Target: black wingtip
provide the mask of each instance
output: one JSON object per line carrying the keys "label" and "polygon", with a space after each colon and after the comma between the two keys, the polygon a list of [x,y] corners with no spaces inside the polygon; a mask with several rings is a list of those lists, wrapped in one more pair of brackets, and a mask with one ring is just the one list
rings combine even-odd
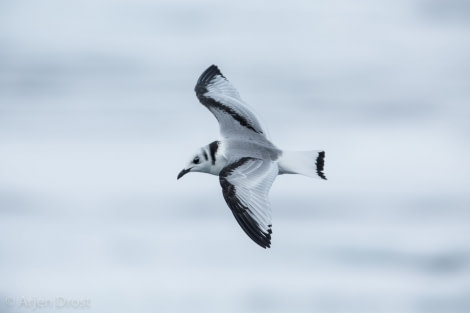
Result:
{"label": "black wingtip", "polygon": [[214,77],[218,75],[224,78],[225,78],[217,66],[217,65],[212,64],[214,65],[209,66],[200,76],[195,87],[195,91],[197,95],[201,95],[205,93],[207,90],[206,86],[207,86]]}
{"label": "black wingtip", "polygon": [[207,68],[203,73],[201,76],[207,76],[210,78],[214,76],[219,75],[225,78],[223,74],[221,72],[217,65],[213,64]]}
{"label": "black wingtip", "polygon": [[325,180],[328,180],[323,172],[324,170],[325,157],[325,153],[326,152],[322,151],[320,152],[319,152],[317,157],[316,160],[316,171],[319,177],[320,177]]}
{"label": "black wingtip", "polygon": [[270,248],[271,244],[271,233],[272,235],[271,225],[270,225],[267,233],[261,230],[256,222],[250,216],[247,212],[232,212],[236,220],[243,230],[256,244],[265,249]]}

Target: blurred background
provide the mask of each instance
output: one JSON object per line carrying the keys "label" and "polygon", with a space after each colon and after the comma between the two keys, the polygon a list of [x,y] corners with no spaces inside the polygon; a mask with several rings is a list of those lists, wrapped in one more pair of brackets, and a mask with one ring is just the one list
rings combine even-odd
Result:
{"label": "blurred background", "polygon": [[[1,0],[0,5],[0,312],[56,311],[129,312],[470,312],[470,4],[465,0],[306,1],[195,1],[119,0],[45,1]],[[177,182],[176,177],[195,150],[219,137],[216,119],[196,99],[193,89],[199,75],[214,62],[267,124],[271,139],[281,148],[294,150],[325,149],[327,182],[294,175],[278,177],[271,190],[273,217],[272,249],[262,250],[243,233],[224,202],[217,177],[194,173]]]}

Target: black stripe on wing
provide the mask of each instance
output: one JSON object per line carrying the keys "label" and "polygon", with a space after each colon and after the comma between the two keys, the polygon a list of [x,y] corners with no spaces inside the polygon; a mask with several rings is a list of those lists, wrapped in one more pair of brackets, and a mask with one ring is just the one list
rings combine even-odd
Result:
{"label": "black stripe on wing", "polygon": [[227,178],[234,170],[248,161],[255,158],[244,157],[237,161],[222,169],[219,177],[222,188],[224,198],[238,223],[247,235],[257,244],[264,248],[269,248],[271,243],[271,225],[268,224],[269,228],[266,232],[261,229],[258,223],[249,213],[250,209],[241,202],[237,195],[236,186],[230,183]]}
{"label": "black stripe on wing", "polygon": [[221,103],[209,97],[204,95],[209,91],[208,87],[212,82],[216,76],[219,76],[225,80],[228,81],[223,75],[220,71],[216,65],[212,65],[203,72],[199,78],[195,87],[195,91],[198,98],[200,102],[208,108],[214,108],[219,110],[229,115],[241,125],[257,133],[263,134],[262,130],[257,130],[247,119],[238,113],[232,108]]}

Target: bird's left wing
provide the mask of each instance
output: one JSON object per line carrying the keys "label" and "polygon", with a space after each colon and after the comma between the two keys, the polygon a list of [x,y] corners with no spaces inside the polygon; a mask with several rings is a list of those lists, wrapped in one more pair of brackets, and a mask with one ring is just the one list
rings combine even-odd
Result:
{"label": "bird's left wing", "polygon": [[264,248],[270,247],[271,239],[271,209],[268,197],[268,194],[273,182],[278,174],[278,168],[277,163],[271,161],[247,157],[244,157],[222,169],[219,175],[224,197],[234,216],[239,224],[248,236],[259,245]]}
{"label": "bird's left wing", "polygon": [[256,116],[248,107],[232,84],[226,79],[216,65],[212,65],[202,73],[195,87],[195,91],[199,101],[211,111],[219,122],[220,130],[222,137],[229,138],[239,136],[253,136],[254,134],[265,137],[261,124]]}

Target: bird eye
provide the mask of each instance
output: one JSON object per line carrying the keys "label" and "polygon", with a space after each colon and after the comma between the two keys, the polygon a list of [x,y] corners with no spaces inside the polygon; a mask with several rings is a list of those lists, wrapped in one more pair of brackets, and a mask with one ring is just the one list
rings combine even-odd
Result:
{"label": "bird eye", "polygon": [[194,164],[199,164],[200,160],[198,156],[196,156],[193,161]]}

